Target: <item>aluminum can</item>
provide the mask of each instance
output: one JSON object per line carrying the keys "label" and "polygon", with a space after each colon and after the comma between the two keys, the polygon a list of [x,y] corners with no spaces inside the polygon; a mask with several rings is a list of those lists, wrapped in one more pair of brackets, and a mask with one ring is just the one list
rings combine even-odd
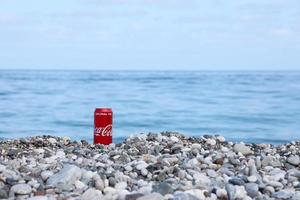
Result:
{"label": "aluminum can", "polygon": [[107,145],[111,143],[112,143],[112,129],[113,117],[113,113],[111,108],[96,108],[94,114],[94,144],[102,144]]}

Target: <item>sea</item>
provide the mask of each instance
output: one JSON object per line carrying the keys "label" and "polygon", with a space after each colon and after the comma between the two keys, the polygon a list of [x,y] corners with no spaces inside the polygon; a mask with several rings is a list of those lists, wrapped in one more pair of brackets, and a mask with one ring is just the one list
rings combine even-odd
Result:
{"label": "sea", "polygon": [[84,139],[92,143],[93,137],[93,120],[95,108],[108,107],[113,109],[113,137],[115,142],[119,142],[132,135],[151,132],[174,131],[190,136],[199,136],[207,134],[223,135],[228,140],[258,143],[269,143],[278,144],[300,139],[300,72],[294,71],[217,71],[78,71],[15,70],[0,70],[0,138],[4,139],[19,138],[40,135],[46,135],[67,136],[75,140]]}

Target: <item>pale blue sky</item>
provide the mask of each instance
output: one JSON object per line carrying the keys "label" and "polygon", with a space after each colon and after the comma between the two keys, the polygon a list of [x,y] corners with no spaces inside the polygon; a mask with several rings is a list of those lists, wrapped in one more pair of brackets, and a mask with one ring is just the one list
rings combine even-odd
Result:
{"label": "pale blue sky", "polygon": [[139,70],[171,70],[272,70],[300,70],[300,0],[209,0],[205,1],[195,0],[51,0],[47,1],[35,0],[0,0],[0,69],[10,69],[14,68],[27,69],[56,69]]}

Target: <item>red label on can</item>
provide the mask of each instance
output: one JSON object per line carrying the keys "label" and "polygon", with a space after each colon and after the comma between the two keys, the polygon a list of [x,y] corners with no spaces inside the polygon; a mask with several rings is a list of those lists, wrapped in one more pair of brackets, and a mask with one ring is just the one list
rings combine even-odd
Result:
{"label": "red label on can", "polygon": [[112,109],[108,108],[96,108],[94,115],[94,144],[102,144],[107,145],[111,143],[112,143],[112,120],[113,116]]}

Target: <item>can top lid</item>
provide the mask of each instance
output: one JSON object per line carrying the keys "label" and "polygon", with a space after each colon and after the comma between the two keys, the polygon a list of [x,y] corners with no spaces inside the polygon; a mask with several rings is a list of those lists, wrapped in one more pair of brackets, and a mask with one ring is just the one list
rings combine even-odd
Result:
{"label": "can top lid", "polygon": [[110,108],[97,108],[96,107],[95,112],[112,112],[112,109]]}

